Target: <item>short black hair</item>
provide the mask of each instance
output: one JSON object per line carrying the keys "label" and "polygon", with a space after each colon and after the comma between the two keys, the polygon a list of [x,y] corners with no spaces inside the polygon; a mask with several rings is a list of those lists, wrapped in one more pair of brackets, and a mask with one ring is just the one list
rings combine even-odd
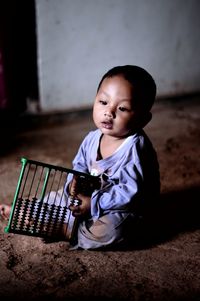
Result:
{"label": "short black hair", "polygon": [[125,65],[123,66],[117,66],[111,69],[104,74],[98,86],[97,91],[98,92],[104,79],[107,78],[119,75],[123,76],[133,87],[134,99],[134,103],[139,106],[141,106],[142,109],[146,111],[150,111],[154,103],[156,95],[156,85],[154,80],[152,76],[144,69],[138,66],[134,65]]}

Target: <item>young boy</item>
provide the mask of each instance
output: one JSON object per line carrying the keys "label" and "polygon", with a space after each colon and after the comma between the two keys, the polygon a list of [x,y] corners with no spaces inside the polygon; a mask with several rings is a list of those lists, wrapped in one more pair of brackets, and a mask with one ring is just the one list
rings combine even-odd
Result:
{"label": "young boy", "polygon": [[[144,209],[154,203],[158,198],[160,191],[160,186],[159,167],[155,150],[143,129],[147,123],[151,120],[151,113],[150,111],[155,100],[156,92],[156,86],[154,81],[150,74],[145,70],[137,66],[126,65],[112,68],[104,75],[99,84],[93,108],[93,119],[97,129],[89,133],[83,141],[73,161],[73,169],[96,176],[100,178],[100,183],[91,190],[91,187],[85,190],[81,189],[85,184],[80,182],[77,178],[68,177],[64,190],[66,195],[66,199],[71,195],[81,203],[77,206],[72,205],[69,207],[75,217],[79,217],[76,241],[74,248],[91,249],[106,248],[122,246],[127,243],[134,242],[137,222],[142,216]],[[1,213],[6,214],[8,207],[0,207],[0,210],[5,210]]]}
{"label": "young boy", "polygon": [[154,81],[150,74],[145,70],[137,66],[126,65],[112,68],[103,77],[98,87],[93,109],[93,119],[96,126],[97,130],[90,132],[83,141],[73,161],[73,168],[79,171],[92,174],[101,178],[101,183],[100,187],[94,190],[91,195],[82,194],[79,190],[79,183],[75,180],[68,179],[65,188],[66,194],[74,193],[80,202],[80,206],[70,206],[74,216],[79,217],[79,225],[77,235],[77,243],[75,248],[94,249],[119,246],[134,240],[134,228],[137,221],[141,216],[144,208],[157,200],[160,192],[160,186],[159,167],[155,150],[143,129],[147,123],[151,120],[151,115],[150,111],[154,102],[156,94],[156,86]]}

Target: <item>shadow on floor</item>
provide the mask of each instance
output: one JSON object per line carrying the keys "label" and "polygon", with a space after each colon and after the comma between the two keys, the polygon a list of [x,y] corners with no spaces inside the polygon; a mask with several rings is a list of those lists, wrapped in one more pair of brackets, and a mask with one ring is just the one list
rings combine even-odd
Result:
{"label": "shadow on floor", "polygon": [[184,232],[193,231],[200,229],[200,217],[199,219],[200,205],[199,199],[200,193],[200,187],[191,187],[184,190],[177,191],[173,191],[168,193],[161,194],[160,200],[158,204],[157,204],[147,212],[145,220],[139,228],[140,229],[137,234],[137,239],[136,248],[147,248],[163,242],[168,241],[172,239],[179,234]]}

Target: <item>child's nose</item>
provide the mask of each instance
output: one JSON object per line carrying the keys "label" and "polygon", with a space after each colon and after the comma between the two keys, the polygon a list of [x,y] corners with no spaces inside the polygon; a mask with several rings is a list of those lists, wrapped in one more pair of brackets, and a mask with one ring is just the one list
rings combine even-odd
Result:
{"label": "child's nose", "polygon": [[115,113],[114,109],[110,108],[107,108],[107,109],[104,113],[105,116],[111,118],[115,118]]}

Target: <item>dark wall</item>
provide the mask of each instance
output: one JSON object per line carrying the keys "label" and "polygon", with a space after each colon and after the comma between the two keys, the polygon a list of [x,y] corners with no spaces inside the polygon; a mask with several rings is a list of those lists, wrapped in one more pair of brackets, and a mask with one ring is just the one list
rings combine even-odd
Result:
{"label": "dark wall", "polygon": [[2,55],[3,71],[6,93],[6,108],[11,112],[15,112],[15,114],[19,114],[26,109],[26,99],[28,98],[38,99],[37,67],[36,35],[35,14],[35,5],[34,0],[23,0],[17,1],[11,0],[0,1],[0,50]]}
{"label": "dark wall", "polygon": [[22,0],[18,1],[10,0],[0,1],[0,156],[12,148],[15,141],[16,134],[21,128],[20,121],[22,116],[26,109],[27,98],[38,100],[37,60],[37,54],[35,16],[35,5],[34,0]]}

